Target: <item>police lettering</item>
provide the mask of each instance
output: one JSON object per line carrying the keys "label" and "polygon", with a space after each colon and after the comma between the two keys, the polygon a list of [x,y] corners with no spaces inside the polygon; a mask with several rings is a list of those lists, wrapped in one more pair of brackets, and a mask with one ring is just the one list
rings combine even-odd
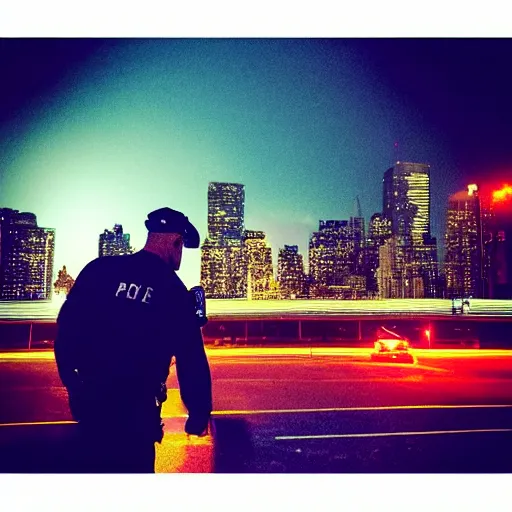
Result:
{"label": "police lettering", "polygon": [[154,290],[150,287],[147,287],[146,292],[143,297],[142,302],[149,303],[149,299],[151,298],[151,292]]}
{"label": "police lettering", "polygon": [[118,289],[116,293],[116,298],[121,291],[126,291],[126,283],[122,282],[120,282]]}
{"label": "police lettering", "polygon": [[141,287],[140,284],[138,287],[137,285],[132,283],[128,289],[126,297],[129,299],[135,300],[139,291]]}
{"label": "police lettering", "polygon": [[[151,296],[151,292],[153,292],[153,287],[145,287],[145,291],[143,294],[139,294],[139,293],[143,285],[138,285],[134,283],[130,283],[129,287],[126,282],[120,282],[117,290],[115,296],[118,297],[120,296],[127,299],[134,300],[138,298],[144,303],[150,303]],[[123,291],[126,294],[122,294]]]}

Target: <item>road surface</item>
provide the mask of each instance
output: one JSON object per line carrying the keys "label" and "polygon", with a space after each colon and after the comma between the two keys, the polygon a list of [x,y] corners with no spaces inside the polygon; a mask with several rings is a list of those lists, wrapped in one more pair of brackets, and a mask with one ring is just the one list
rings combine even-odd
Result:
{"label": "road surface", "polygon": [[[214,402],[213,433],[204,439],[188,438],[183,432],[186,411],[181,403],[174,367],[168,379],[168,398],[162,410],[167,431],[162,444],[157,446],[157,472],[350,472],[512,472],[512,462],[507,454],[512,446],[512,351],[415,351],[416,364],[376,363],[370,361],[369,351],[364,349],[291,348],[285,349],[218,349],[208,350],[212,373]],[[0,464],[1,471],[65,471],[47,463],[57,446],[72,435],[74,425],[68,409],[66,392],[59,380],[52,352],[0,353],[0,446],[6,455]]]}

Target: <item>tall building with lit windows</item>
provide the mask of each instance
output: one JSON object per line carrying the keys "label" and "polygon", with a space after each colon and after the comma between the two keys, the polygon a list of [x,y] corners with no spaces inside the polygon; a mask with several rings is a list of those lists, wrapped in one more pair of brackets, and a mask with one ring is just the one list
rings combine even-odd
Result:
{"label": "tall building with lit windows", "polygon": [[490,228],[490,239],[487,245],[488,249],[489,263],[489,297],[495,299],[512,299],[512,186],[506,184],[501,189],[493,191],[491,195],[490,207],[492,212],[488,224]]}
{"label": "tall building with lit windows", "polygon": [[384,299],[391,298],[398,298],[402,296],[402,292],[401,288],[402,284],[401,274],[403,271],[403,263],[400,245],[399,245],[397,236],[393,236],[384,240],[383,244],[377,246],[377,250],[379,265],[376,271],[375,276],[379,293],[379,297]]}
{"label": "tall building with lit windows", "polygon": [[208,239],[212,242],[218,245],[239,245],[243,239],[244,227],[245,185],[233,183],[210,182],[208,188]]}
{"label": "tall building with lit windows", "polygon": [[444,296],[444,288],[441,283],[440,278],[438,252],[437,238],[429,234],[425,234],[423,238],[423,244],[415,247],[415,256],[419,269],[419,274],[423,282],[423,294],[425,298],[440,298]]}
{"label": "tall building with lit windows", "polygon": [[481,224],[480,199],[477,187],[470,185],[467,190],[460,191],[449,197],[446,219],[445,246],[445,268],[447,292],[448,297],[463,297],[467,296],[482,297],[483,250]]}
{"label": "tall building with lit windows", "polygon": [[315,283],[321,286],[340,286],[344,284],[345,278],[350,272],[350,257],[351,249],[350,245],[348,220],[329,220],[325,221],[321,220],[319,223],[319,230],[312,233],[309,243],[309,273]]}
{"label": "tall building with lit windows", "polygon": [[400,237],[393,235],[385,240],[384,244],[379,247],[379,266],[376,273],[379,293],[379,297],[383,299],[408,298],[424,298],[424,283],[422,277],[417,274],[413,274],[409,265],[407,250],[401,242]]}
{"label": "tall building with lit windows", "polygon": [[300,298],[304,296],[305,288],[305,280],[303,256],[299,253],[297,245],[286,245],[279,251],[278,258],[277,281],[278,281],[282,298],[288,299],[293,298]]}
{"label": "tall building with lit windows", "polygon": [[[397,162],[394,166],[385,172],[383,182],[383,215],[391,221],[391,233],[395,237],[401,261],[400,265],[395,265],[396,269],[403,264],[402,276],[404,283],[399,286],[399,290],[403,290],[403,298],[412,298],[431,297],[435,296],[437,277],[437,241],[430,234],[430,166],[426,164],[406,162]],[[424,281],[423,290],[419,293],[416,284],[411,288],[408,284],[417,282],[418,277]]]}
{"label": "tall building with lit windows", "polygon": [[383,182],[383,215],[391,220],[392,233],[407,243],[417,245],[422,244],[424,235],[430,233],[430,166],[422,163],[399,162],[385,172]]}
{"label": "tall building with lit windows", "polygon": [[217,245],[206,239],[201,246],[201,259],[200,282],[204,289],[206,298],[219,299],[226,299],[245,298],[247,295],[247,274],[244,253],[242,244],[236,245]]}
{"label": "tall building with lit windows", "polygon": [[374,213],[371,218],[368,225],[368,233],[366,241],[365,253],[366,281],[367,290],[371,296],[376,295],[379,290],[377,276],[377,270],[379,267],[379,250],[380,246],[384,245],[385,241],[391,237],[391,221],[385,217],[382,213]]}
{"label": "tall building with lit windows", "polygon": [[360,214],[355,217],[350,217],[349,224],[349,237],[351,241],[352,255],[352,264],[351,273],[355,275],[364,275],[365,265],[365,224],[364,219]]}
{"label": "tall building with lit windows", "polygon": [[112,230],[105,229],[103,233],[99,235],[99,257],[107,256],[126,255],[133,253],[130,243],[130,235],[124,232],[121,224],[115,224]]}
{"label": "tall building with lit windows", "polygon": [[207,227],[208,235],[201,247],[201,284],[205,290],[206,298],[245,298],[247,294],[247,266],[244,248],[244,229],[245,186],[241,184],[231,183],[211,182],[208,186],[208,212]]}
{"label": "tall building with lit windows", "polygon": [[[360,237],[364,237],[364,231],[361,231],[361,225],[352,221],[342,220],[321,220],[319,224],[319,230],[311,235],[309,245],[309,268],[310,294],[312,298],[356,298],[362,295],[366,288],[364,275],[358,275],[358,258],[355,251],[356,243],[358,244]],[[354,226],[357,228],[355,233]]]}
{"label": "tall building with lit windows", "polygon": [[254,299],[261,299],[278,298],[274,296],[276,289],[273,271],[271,247],[267,245],[265,233],[261,231],[246,230],[244,233],[244,247],[245,265],[247,273],[247,298],[251,300]]}
{"label": "tall building with lit windows", "polygon": [[483,298],[493,298],[492,287],[493,264],[492,257],[495,235],[495,221],[494,202],[492,197],[492,193],[479,191],[480,209],[482,229],[482,248],[483,253],[482,272],[483,283],[482,284],[482,294]]}
{"label": "tall building with lit windows", "polygon": [[52,295],[52,289],[55,241],[55,229],[38,227],[35,214],[5,208],[1,208],[0,213],[0,300],[49,300]]}

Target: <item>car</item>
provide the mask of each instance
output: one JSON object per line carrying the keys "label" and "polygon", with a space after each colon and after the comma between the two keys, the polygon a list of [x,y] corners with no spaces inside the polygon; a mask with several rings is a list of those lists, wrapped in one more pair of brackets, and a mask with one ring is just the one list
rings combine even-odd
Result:
{"label": "car", "polygon": [[414,363],[415,359],[410,350],[410,345],[407,339],[381,326],[377,333],[377,339],[374,344],[374,350],[371,355],[371,361],[380,361]]}
{"label": "car", "polygon": [[456,297],[452,298],[452,306],[451,310],[453,315],[459,314],[469,314],[471,310],[471,302],[472,296],[468,297],[460,298]]}

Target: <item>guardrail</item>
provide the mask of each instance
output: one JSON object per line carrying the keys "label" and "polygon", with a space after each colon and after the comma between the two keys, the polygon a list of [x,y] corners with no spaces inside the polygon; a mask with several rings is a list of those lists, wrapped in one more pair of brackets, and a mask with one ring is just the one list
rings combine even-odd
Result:
{"label": "guardrail", "polygon": [[[410,315],[452,315],[452,301],[447,299],[386,299],[364,300],[257,300],[235,299],[207,299],[207,316],[212,319],[225,316],[241,318],[255,315],[269,318],[291,316],[369,316],[378,314],[387,315],[405,314]],[[46,301],[0,301],[0,320],[55,320],[62,305],[63,297],[58,300]],[[508,317],[512,318],[512,300],[471,299],[470,315]]]}
{"label": "guardrail", "polygon": [[[242,318],[230,316],[212,318],[203,328],[203,337],[206,345],[237,345],[241,346],[262,345],[289,345],[316,344],[336,346],[371,347],[376,337],[376,331],[381,326],[391,329],[408,338],[413,347],[422,348],[452,348],[458,346],[462,348],[512,348],[512,318],[474,317],[470,315],[441,317],[429,315],[403,316],[373,315],[369,317],[327,316],[323,315],[313,316],[264,317],[249,316]],[[21,349],[36,349],[52,347],[57,332],[55,320],[0,320],[0,348]]]}

